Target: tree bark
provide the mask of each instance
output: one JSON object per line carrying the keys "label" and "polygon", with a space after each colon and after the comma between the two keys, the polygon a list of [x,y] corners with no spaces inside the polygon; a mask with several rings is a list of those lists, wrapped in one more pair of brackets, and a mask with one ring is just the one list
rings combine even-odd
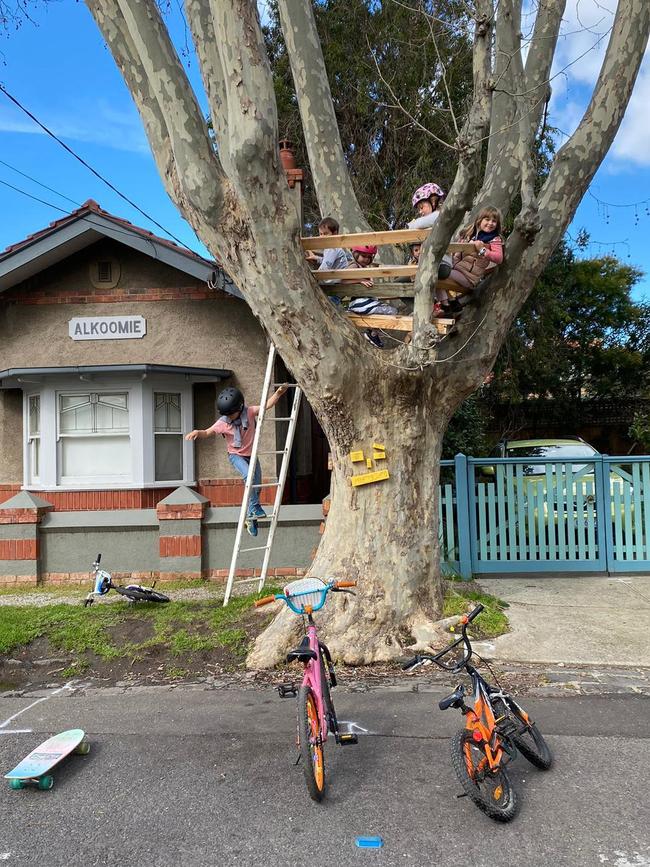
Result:
{"label": "tree bark", "polygon": [[[365,664],[397,658],[408,648],[426,648],[438,634],[435,624],[441,612],[442,590],[438,553],[438,492],[440,451],[443,433],[454,406],[418,376],[397,375],[374,381],[359,381],[349,399],[354,407],[354,437],[341,437],[341,427],[328,424],[328,414],[322,415],[333,455],[331,503],[325,531],[309,574],[325,579],[358,580],[357,596],[331,595],[318,617],[319,632],[337,658],[351,664]],[[270,667],[282,661],[285,653],[301,627],[300,620],[287,608],[257,640],[247,663],[253,667]],[[373,469],[388,468],[390,479],[352,488],[351,477],[367,471],[365,463],[353,465],[349,458],[350,449],[363,449],[364,456],[372,459],[374,442],[386,445],[386,459],[373,462]],[[433,411],[423,409],[422,390],[427,394],[424,405]]]}

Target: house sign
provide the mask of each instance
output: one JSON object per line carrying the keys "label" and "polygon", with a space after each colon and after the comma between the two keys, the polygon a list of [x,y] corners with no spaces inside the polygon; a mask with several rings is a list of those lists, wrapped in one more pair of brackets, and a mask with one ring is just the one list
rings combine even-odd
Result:
{"label": "house sign", "polygon": [[142,338],[146,333],[146,319],[138,315],[131,316],[79,317],[69,320],[69,336],[74,340],[106,340]]}

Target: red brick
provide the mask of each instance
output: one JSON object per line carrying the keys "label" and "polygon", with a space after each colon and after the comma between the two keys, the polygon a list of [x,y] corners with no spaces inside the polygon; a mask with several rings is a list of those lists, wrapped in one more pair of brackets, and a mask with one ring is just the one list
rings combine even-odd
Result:
{"label": "red brick", "polygon": [[201,556],[201,536],[196,535],[190,536],[161,536],[159,542],[160,557],[176,557]]}

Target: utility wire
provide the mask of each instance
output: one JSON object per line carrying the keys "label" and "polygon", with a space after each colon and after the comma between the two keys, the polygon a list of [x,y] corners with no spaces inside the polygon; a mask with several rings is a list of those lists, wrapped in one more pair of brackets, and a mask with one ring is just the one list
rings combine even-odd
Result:
{"label": "utility wire", "polygon": [[171,232],[163,226],[118,189],[87,162],[46,126],[0,83],[0,91],[47,134],[52,138],[72,156],[88,169],[94,175],[131,206],[175,241],[181,246],[187,249],[191,249],[179,239]]}
{"label": "utility wire", "polygon": [[0,160],[0,164],[1,164],[25,178],[30,181],[36,184],[73,204],[77,209],[81,204],[41,182],[10,164],[1,159]]}
{"label": "utility wire", "polygon": [[31,199],[63,213],[67,215],[69,212],[60,207],[35,196],[5,181],[0,178],[0,183],[9,188]]}

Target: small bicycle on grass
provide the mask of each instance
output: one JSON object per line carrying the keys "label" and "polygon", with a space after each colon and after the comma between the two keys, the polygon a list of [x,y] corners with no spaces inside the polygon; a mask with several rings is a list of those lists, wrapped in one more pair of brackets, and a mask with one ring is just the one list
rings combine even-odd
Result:
{"label": "small bicycle on grass", "polygon": [[170,601],[169,597],[154,590],[155,581],[151,588],[135,584],[131,584],[124,587],[114,584],[110,573],[100,569],[101,552],[92,566],[93,588],[86,597],[83,603],[84,607],[92,605],[96,598],[107,594],[110,590],[114,590],[125,598],[131,603],[143,601],[166,603]]}
{"label": "small bicycle on grass", "polygon": [[324,753],[324,745],[330,732],[334,735],[336,743],[340,745],[349,745],[358,743],[357,735],[340,732],[330,692],[337,682],[330,653],[326,645],[318,640],[316,627],[312,614],[323,607],[329,592],[353,592],[347,589],[357,586],[355,581],[333,581],[325,582],[318,578],[310,577],[291,582],[284,588],[285,592],[265,597],[255,602],[256,608],[282,599],[294,613],[302,616],[306,621],[306,633],[299,647],[288,653],[287,662],[298,660],[304,664],[304,675],[299,691],[294,684],[284,684],[279,687],[281,697],[297,694],[298,744],[308,790],[312,800],[321,801],[325,795],[326,783]]}
{"label": "small bicycle on grass", "polygon": [[[502,822],[509,822],[518,812],[518,798],[507,773],[506,766],[517,754],[517,749],[536,767],[546,771],[552,765],[552,754],[544,738],[534,722],[512,697],[502,689],[488,684],[471,663],[472,647],[467,632],[467,625],[485,609],[480,603],[469,615],[463,615],[461,636],[438,654],[419,654],[402,666],[405,671],[431,661],[444,669],[456,673],[464,669],[472,680],[472,693],[469,698],[470,706],[465,703],[465,687],[461,684],[448,696],[439,702],[440,709],[459,708],[466,718],[465,728],[460,730],[451,740],[452,763],[463,789],[463,794],[469,796],[476,805],[492,819]],[[447,665],[440,660],[462,643],[464,647],[462,659]]]}

